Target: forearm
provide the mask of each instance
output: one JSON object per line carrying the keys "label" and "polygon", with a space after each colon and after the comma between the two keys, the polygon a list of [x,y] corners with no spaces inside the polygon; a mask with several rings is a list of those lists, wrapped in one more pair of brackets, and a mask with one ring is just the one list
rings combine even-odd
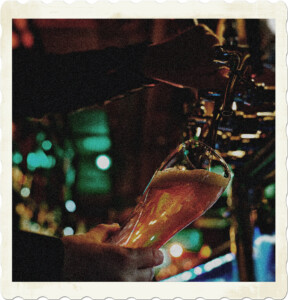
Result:
{"label": "forearm", "polygon": [[12,281],[58,281],[62,279],[62,272],[64,257],[64,248],[61,240],[56,238],[20,231],[14,231],[13,235],[12,254],[13,252],[12,269]]}
{"label": "forearm", "polygon": [[93,51],[67,54],[65,55],[19,55],[17,52],[13,54],[13,109],[14,115],[40,117],[49,112],[68,112],[80,108],[96,104],[101,104],[105,101],[120,94],[124,94],[128,91],[149,83],[149,80],[143,75],[141,66],[143,57],[147,48],[147,45],[138,45],[122,49],[116,48],[112,48],[101,51]]}

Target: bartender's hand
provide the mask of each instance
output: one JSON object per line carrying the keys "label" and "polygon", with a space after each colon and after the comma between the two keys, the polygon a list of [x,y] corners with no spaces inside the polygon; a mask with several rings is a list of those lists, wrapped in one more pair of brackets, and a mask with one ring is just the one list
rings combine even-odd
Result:
{"label": "bartender's hand", "polygon": [[76,281],[150,281],[153,277],[153,267],[162,263],[163,256],[160,250],[150,248],[136,249],[130,249],[110,244],[105,242],[112,234],[119,230],[119,224],[107,225],[101,224],[87,233],[79,235],[68,236],[61,238],[64,245],[64,257],[63,280]]}
{"label": "bartender's hand", "polygon": [[220,43],[216,35],[205,25],[198,25],[176,37],[162,43],[150,46],[144,59],[144,72],[146,76],[180,87],[192,87],[200,89],[205,88],[222,88],[226,86],[229,69],[225,67],[219,67],[219,65],[213,62],[215,55],[214,45],[219,47]]}

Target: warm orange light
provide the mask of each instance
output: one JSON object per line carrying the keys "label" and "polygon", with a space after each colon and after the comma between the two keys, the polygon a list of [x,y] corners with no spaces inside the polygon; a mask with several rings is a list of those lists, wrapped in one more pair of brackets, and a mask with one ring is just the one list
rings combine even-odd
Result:
{"label": "warm orange light", "polygon": [[12,48],[15,49],[19,47],[20,45],[19,37],[17,33],[15,32],[13,32],[12,35]]}
{"label": "warm orange light", "polygon": [[245,19],[238,19],[237,22],[237,28],[238,40],[238,44],[244,46],[248,45],[247,44],[247,36],[245,26],[245,21],[246,23]]}
{"label": "warm orange light", "polygon": [[190,261],[186,261],[183,266],[184,269],[187,270],[191,269],[193,266],[193,262],[189,260]]}
{"label": "warm orange light", "polygon": [[178,271],[178,269],[176,265],[173,264],[169,266],[168,269],[168,270],[170,274],[170,276],[176,275]]}
{"label": "warm orange light", "polygon": [[239,136],[231,136],[230,140],[233,141],[237,141],[241,140],[241,137]]}
{"label": "warm orange light", "polygon": [[237,251],[237,247],[235,242],[234,242],[232,243],[231,243],[230,247],[231,253],[235,254],[236,256]]}
{"label": "warm orange light", "polygon": [[20,215],[20,216],[24,214],[25,213],[25,209],[26,209],[23,203],[20,203],[16,205],[15,209],[18,215]]}
{"label": "warm orange light", "polygon": [[202,258],[207,258],[211,256],[212,252],[211,248],[207,245],[203,245],[200,251],[200,253],[199,253]]}
{"label": "warm orange light", "polygon": [[15,26],[19,31],[24,31],[27,27],[28,29],[28,23],[27,19],[14,19],[13,22]]}
{"label": "warm orange light", "polygon": [[31,48],[33,46],[34,42],[34,38],[31,32],[30,31],[26,31],[22,33],[21,39],[23,44],[25,48]]}

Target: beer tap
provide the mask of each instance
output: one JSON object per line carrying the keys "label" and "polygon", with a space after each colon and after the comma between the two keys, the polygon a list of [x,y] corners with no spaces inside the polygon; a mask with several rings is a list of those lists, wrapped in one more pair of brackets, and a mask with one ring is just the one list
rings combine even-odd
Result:
{"label": "beer tap", "polygon": [[245,54],[244,56],[241,52],[234,50],[225,50],[221,47],[215,47],[215,58],[214,62],[227,66],[230,70],[229,77],[223,98],[222,103],[215,103],[215,107],[209,133],[207,136],[206,141],[207,144],[214,148],[215,147],[217,131],[219,123],[221,119],[231,117],[233,114],[232,106],[234,99],[234,95],[236,83],[240,82],[245,84],[249,89],[253,90],[257,89],[255,85],[252,81],[245,78],[245,74],[247,70],[247,64],[249,60],[250,54]]}

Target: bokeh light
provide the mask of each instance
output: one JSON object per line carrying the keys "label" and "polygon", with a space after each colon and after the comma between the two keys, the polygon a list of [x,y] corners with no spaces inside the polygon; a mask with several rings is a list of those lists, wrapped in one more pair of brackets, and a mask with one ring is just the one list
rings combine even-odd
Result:
{"label": "bokeh light", "polygon": [[111,165],[111,161],[110,157],[104,154],[103,155],[99,155],[96,159],[96,164],[99,169],[103,170],[107,170],[109,169]]}
{"label": "bokeh light", "polygon": [[187,281],[193,277],[193,274],[189,271],[185,271],[187,272],[182,273],[181,279],[184,281]]}
{"label": "bokeh light", "polygon": [[275,196],[275,183],[273,183],[265,187],[264,192],[264,196],[268,199],[273,199]]}
{"label": "bokeh light", "polygon": [[201,267],[199,266],[198,266],[194,269],[194,273],[197,275],[201,275],[202,273],[203,272]]}
{"label": "bokeh light", "polygon": [[32,48],[34,44],[34,38],[33,34],[30,31],[26,30],[28,31],[24,31],[21,36],[22,44],[23,44],[25,48]]}
{"label": "bokeh light", "polygon": [[15,26],[19,31],[23,31],[27,29],[28,27],[28,20],[26,19],[13,19],[13,22]]}
{"label": "bokeh light", "polygon": [[36,151],[38,152],[30,152],[27,157],[27,159],[28,169],[33,171],[34,170],[37,168],[46,168],[48,169],[54,167],[56,164],[56,160],[54,156],[48,155],[48,156],[41,150]]}
{"label": "bokeh light", "polygon": [[20,192],[21,196],[25,198],[29,197],[30,193],[30,189],[27,187],[23,187]]}
{"label": "bokeh light", "polygon": [[23,159],[22,155],[18,152],[16,152],[13,154],[12,161],[13,159],[13,163],[18,164],[20,164],[21,163]]}
{"label": "bokeh light", "polygon": [[207,245],[203,245],[200,251],[200,253],[199,253],[202,258],[207,258],[211,256],[212,252],[211,248]]}
{"label": "bokeh light", "polygon": [[72,200],[68,200],[65,202],[65,206],[68,212],[72,212],[71,213],[76,211],[76,205],[74,201]]}
{"label": "bokeh light", "polygon": [[177,243],[173,243],[175,244],[172,244],[169,250],[169,251],[171,255],[171,256],[176,257],[180,257],[183,253],[184,250],[181,244]]}
{"label": "bokeh light", "polygon": [[87,137],[76,142],[79,148],[83,148],[81,149],[90,152],[102,152],[106,151],[110,149],[112,144],[111,141],[108,136],[94,136],[90,137]]}
{"label": "bokeh light", "polygon": [[72,227],[65,227],[63,231],[63,234],[66,236],[75,234],[74,233],[74,231]]}
{"label": "bokeh light", "polygon": [[51,141],[47,140],[44,140],[42,143],[42,147],[45,151],[49,151],[52,147],[52,145]]}
{"label": "bokeh light", "polygon": [[13,32],[12,35],[12,48],[15,49],[19,47],[20,46],[20,42],[18,34],[15,32]]}

